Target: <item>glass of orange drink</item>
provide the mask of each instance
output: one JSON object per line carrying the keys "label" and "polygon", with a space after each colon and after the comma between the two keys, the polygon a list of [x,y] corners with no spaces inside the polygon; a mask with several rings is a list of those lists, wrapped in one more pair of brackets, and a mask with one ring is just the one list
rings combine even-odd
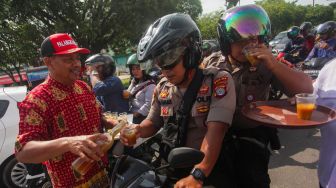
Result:
{"label": "glass of orange drink", "polygon": [[258,62],[258,60],[256,56],[253,56],[251,50],[258,47],[257,44],[251,43],[253,44],[250,44],[244,47],[242,51],[242,52],[248,61],[251,65],[252,66],[254,67],[257,66]]}
{"label": "glass of orange drink", "polygon": [[306,120],[310,120],[313,112],[316,107],[315,102],[316,104],[316,95],[307,93],[302,93],[300,94],[296,94],[296,100],[297,116],[299,119]]}

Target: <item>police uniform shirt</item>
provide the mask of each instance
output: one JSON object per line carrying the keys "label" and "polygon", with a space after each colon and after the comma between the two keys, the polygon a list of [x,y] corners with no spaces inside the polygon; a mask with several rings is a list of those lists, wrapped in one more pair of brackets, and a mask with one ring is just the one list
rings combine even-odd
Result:
{"label": "police uniform shirt", "polygon": [[226,60],[224,56],[220,52],[216,52],[204,60],[202,63],[204,67],[215,66],[230,73],[234,81],[237,96],[236,99],[237,99],[236,104],[237,104],[235,116],[233,122],[236,128],[249,128],[250,126],[242,116],[241,117],[240,111],[243,106],[248,103],[255,101],[263,101],[268,100],[271,87],[273,85],[278,88],[282,91],[284,91],[283,87],[270,70],[268,70],[266,66],[262,64],[258,64],[257,67],[252,67],[248,62],[240,64],[233,64]]}
{"label": "police uniform shirt", "polygon": [[[236,97],[234,84],[231,75],[225,71],[219,71],[219,68],[214,67],[203,70],[205,76],[202,84],[198,92],[195,103],[193,105],[190,116],[187,135],[186,146],[198,149],[199,150],[207,130],[206,124],[211,121],[218,122],[222,122],[229,125],[231,124],[235,108]],[[165,78],[163,78],[154,91],[154,95],[151,108],[148,116],[146,117],[156,126],[161,127],[168,119],[171,116],[178,110],[185,91],[180,90]],[[211,78],[210,74],[214,74],[213,79]]]}

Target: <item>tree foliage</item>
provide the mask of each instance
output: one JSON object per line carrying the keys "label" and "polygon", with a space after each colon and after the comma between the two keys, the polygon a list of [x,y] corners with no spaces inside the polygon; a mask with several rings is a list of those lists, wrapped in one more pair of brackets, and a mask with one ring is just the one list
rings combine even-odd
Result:
{"label": "tree foliage", "polygon": [[263,0],[261,1],[257,1],[256,3],[262,6],[267,12],[270,18],[272,27],[272,34],[275,35],[281,31],[286,30],[290,27],[294,25],[300,26],[301,23],[305,21],[309,21],[316,25],[324,22],[333,19],[334,9],[330,6],[317,5],[313,7],[310,5],[306,6],[298,5],[296,1],[291,2],[287,2],[284,0]]}
{"label": "tree foliage", "polygon": [[201,14],[202,8],[200,0],[169,0],[165,1],[157,0],[81,0],[19,0],[1,0],[0,13],[1,20],[4,20],[0,28],[1,58],[0,62],[2,71],[21,66],[23,64],[32,64],[38,57],[38,49],[44,37],[49,36],[50,34],[63,32],[71,34],[80,45],[88,48],[94,53],[100,52],[101,49],[106,49],[111,48],[118,53],[124,54],[126,49],[136,45],[142,35],[150,24],[158,18],[169,13],[178,12],[183,12],[188,13],[195,19]]}
{"label": "tree foliage", "polygon": [[[296,1],[288,2],[284,0],[260,0],[255,3],[262,6],[267,12],[269,16],[271,21],[272,31],[272,36],[273,36],[282,31],[286,30],[290,27],[295,25],[300,26],[303,21],[309,21],[313,23],[313,25],[317,25],[326,21],[331,20],[336,20],[336,14],[335,3],[332,3],[328,6],[319,5],[311,6],[306,6],[298,5]],[[217,11],[212,13],[206,14],[200,17],[197,21],[201,31],[204,39],[217,38],[216,29],[217,22],[220,17],[221,11]]]}
{"label": "tree foliage", "polygon": [[217,24],[219,19],[221,15],[221,12],[219,11],[211,13],[205,15],[201,17],[197,20],[197,23],[202,34],[203,39],[216,39],[217,37]]}

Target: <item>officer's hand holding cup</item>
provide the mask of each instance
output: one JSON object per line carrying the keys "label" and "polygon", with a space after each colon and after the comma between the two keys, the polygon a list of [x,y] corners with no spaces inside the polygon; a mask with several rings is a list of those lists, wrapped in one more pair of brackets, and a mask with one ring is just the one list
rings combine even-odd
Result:
{"label": "officer's hand holding cup", "polygon": [[136,140],[140,137],[140,126],[137,124],[130,124],[132,125],[128,125],[124,128],[121,131],[120,139],[123,144],[127,146],[134,146],[136,144]]}
{"label": "officer's hand holding cup", "polygon": [[258,45],[253,43],[252,43],[248,45],[247,45],[243,48],[242,52],[246,58],[253,67],[257,65],[258,64],[258,60],[256,56],[253,53],[253,49],[258,48]]}

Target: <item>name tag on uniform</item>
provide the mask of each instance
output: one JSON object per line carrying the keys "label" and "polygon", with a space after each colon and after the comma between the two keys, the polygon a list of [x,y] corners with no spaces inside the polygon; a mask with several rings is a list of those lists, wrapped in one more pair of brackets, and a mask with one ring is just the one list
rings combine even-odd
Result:
{"label": "name tag on uniform", "polygon": [[173,108],[170,106],[161,106],[161,116],[165,117],[169,116],[173,116]]}

